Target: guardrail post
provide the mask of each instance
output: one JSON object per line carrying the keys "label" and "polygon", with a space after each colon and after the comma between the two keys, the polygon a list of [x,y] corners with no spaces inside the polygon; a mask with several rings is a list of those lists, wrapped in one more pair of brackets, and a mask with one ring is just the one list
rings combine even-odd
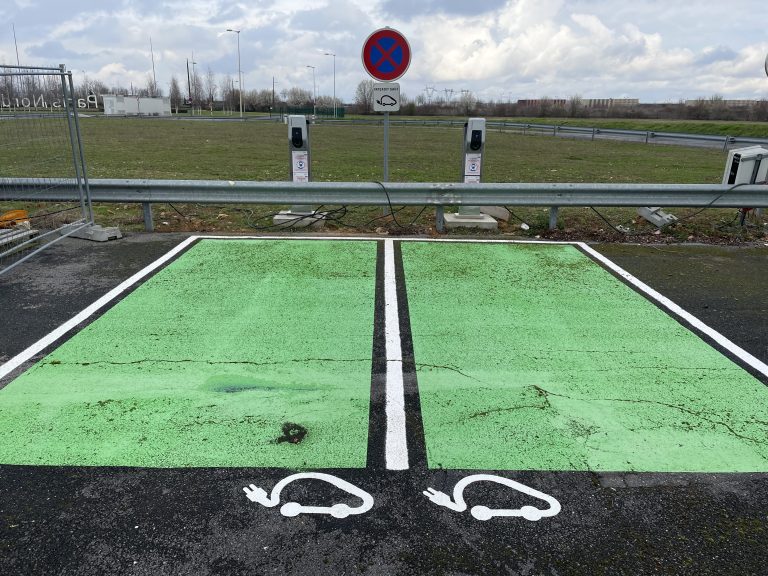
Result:
{"label": "guardrail post", "polygon": [[145,229],[145,231],[150,232],[154,232],[153,218],[151,204],[147,202],[142,203],[143,214]]}
{"label": "guardrail post", "polygon": [[591,140],[593,141],[595,140],[596,130],[595,128],[592,128],[592,133]]}
{"label": "guardrail post", "polygon": [[724,144],[723,149],[724,152],[728,150],[728,145],[730,138],[729,136],[726,136],[724,140]]}
{"label": "guardrail post", "polygon": [[553,230],[557,229],[558,213],[559,207],[555,206],[551,206],[549,210],[549,218],[548,229]]}
{"label": "guardrail post", "polygon": [[435,224],[437,232],[441,233],[445,231],[444,220],[444,209],[443,205],[437,205],[436,208],[436,220]]}
{"label": "guardrail post", "polygon": [[649,143],[650,133],[651,132],[646,131],[646,135],[645,142],[647,144]]}

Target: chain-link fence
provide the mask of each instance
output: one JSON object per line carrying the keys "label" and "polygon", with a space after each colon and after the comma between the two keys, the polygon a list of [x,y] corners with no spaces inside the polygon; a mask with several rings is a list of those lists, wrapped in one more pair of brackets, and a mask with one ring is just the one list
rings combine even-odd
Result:
{"label": "chain-link fence", "polygon": [[[0,274],[63,237],[91,224],[93,220],[88,187],[86,168],[71,74],[63,65],[58,68],[0,66]],[[55,202],[47,201],[42,197],[56,188],[68,191]]]}

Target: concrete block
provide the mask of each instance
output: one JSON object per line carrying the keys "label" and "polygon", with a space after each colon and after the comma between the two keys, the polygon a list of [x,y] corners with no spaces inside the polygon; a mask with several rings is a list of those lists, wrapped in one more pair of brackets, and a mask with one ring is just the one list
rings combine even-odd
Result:
{"label": "concrete block", "polygon": [[273,224],[278,228],[296,228],[311,227],[315,229],[324,227],[325,222],[326,212],[294,212],[287,210],[279,213],[273,217]]}
{"label": "concrete block", "polygon": [[480,208],[481,213],[488,215],[498,220],[502,220],[506,222],[510,219],[511,215],[509,211],[505,208],[500,206],[484,206]]}
{"label": "concrete block", "polygon": [[483,214],[476,216],[469,216],[450,213],[445,213],[444,216],[445,227],[448,229],[453,229],[461,227],[470,228],[475,228],[487,230],[498,230],[498,224],[496,220],[490,216]]}
{"label": "concrete block", "polygon": [[121,232],[118,227],[104,227],[95,224],[80,228],[81,224],[71,224],[64,227],[61,231],[61,235],[66,235],[74,238],[78,238],[98,242],[105,242],[110,240],[119,239],[123,237]]}

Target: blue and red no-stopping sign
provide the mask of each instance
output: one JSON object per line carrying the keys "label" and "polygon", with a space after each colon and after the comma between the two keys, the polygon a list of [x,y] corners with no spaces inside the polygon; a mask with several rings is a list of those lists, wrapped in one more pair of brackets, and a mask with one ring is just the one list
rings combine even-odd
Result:
{"label": "blue and red no-stopping sign", "polygon": [[369,75],[378,80],[384,82],[394,81],[402,76],[409,67],[411,56],[409,43],[401,33],[391,28],[382,28],[374,32],[368,37],[363,46],[362,57],[364,66]]}

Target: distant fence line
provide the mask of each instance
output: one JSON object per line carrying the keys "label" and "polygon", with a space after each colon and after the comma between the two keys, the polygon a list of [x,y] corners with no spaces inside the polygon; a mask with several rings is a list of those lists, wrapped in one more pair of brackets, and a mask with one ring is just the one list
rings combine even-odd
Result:
{"label": "distant fence line", "polygon": [[[722,149],[726,150],[731,146],[743,144],[768,146],[768,138],[677,133],[656,131],[642,131],[638,130],[572,126],[559,124],[522,123],[491,120],[486,123],[487,128],[497,130],[502,132],[513,131],[529,134],[559,136],[587,137],[591,139],[625,137],[635,141],[643,141],[647,143],[659,142],[665,140],[682,142],[722,144]],[[465,120],[461,119],[454,120],[436,119],[418,119],[390,118],[390,125],[395,126],[422,126],[463,127]],[[333,120],[324,118],[316,121],[323,124],[358,124],[379,125],[383,124],[383,118],[373,118]]]}

